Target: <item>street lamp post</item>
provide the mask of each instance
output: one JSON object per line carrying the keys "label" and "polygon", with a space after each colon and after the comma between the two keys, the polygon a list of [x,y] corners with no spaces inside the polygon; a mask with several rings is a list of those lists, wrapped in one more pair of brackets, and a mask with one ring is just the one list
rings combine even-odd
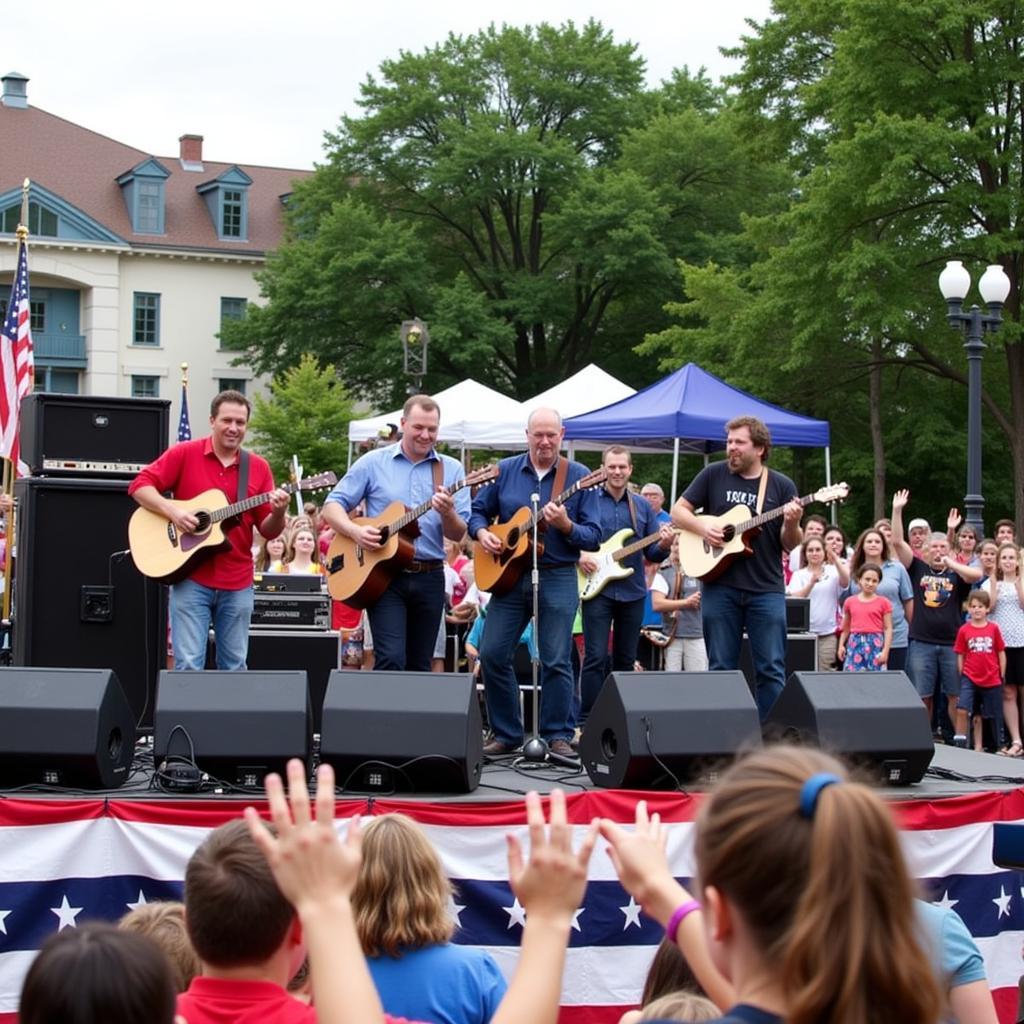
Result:
{"label": "street lamp post", "polygon": [[410,395],[421,393],[423,375],[427,373],[427,353],[429,342],[429,334],[425,323],[417,318],[416,319],[403,321],[400,334],[403,346],[404,373],[412,379],[408,389]]}
{"label": "street lamp post", "polygon": [[971,276],[960,261],[949,261],[939,277],[939,287],[948,304],[947,318],[950,326],[960,329],[966,337],[965,346],[968,364],[968,436],[967,487],[964,499],[965,520],[975,528],[979,537],[984,535],[983,519],[984,501],[982,494],[982,425],[981,407],[983,339],[985,334],[997,330],[1002,321],[1001,310],[1012,286],[1001,265],[990,265],[978,282],[979,291],[989,310],[985,314],[976,304],[964,313],[963,302],[970,288]]}

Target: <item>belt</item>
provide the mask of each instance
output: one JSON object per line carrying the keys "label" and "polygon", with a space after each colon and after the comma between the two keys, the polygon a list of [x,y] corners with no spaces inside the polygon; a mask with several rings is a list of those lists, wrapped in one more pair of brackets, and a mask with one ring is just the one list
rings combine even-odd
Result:
{"label": "belt", "polygon": [[420,561],[414,560],[403,570],[408,573],[422,573],[438,571],[443,567],[443,560],[430,560]]}

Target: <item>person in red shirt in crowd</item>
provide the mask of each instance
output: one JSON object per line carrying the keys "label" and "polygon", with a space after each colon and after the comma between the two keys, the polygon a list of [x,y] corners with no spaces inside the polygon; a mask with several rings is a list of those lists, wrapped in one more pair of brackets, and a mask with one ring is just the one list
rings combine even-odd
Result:
{"label": "person in red shirt in crowd", "polygon": [[1002,712],[1002,683],[1006,669],[1005,644],[999,626],[987,620],[992,598],[985,590],[973,590],[967,602],[968,621],[959,629],[954,647],[961,676],[961,686],[956,715],[956,732],[953,745],[964,747],[968,745],[966,732],[968,715],[975,711],[974,728],[974,750],[982,751],[982,719],[987,718],[996,723]]}
{"label": "person in red shirt in crowd", "polygon": [[[243,453],[248,460],[246,496],[267,493],[269,499],[224,526],[228,546],[199,562],[189,577],[171,586],[171,636],[175,670],[203,670],[210,624],[216,633],[217,667],[223,670],[245,670],[249,628],[253,604],[253,561],[251,553],[254,528],[267,539],[278,536],[284,527],[289,495],[275,487],[268,462],[255,454]],[[129,487],[129,493],[142,506],[168,519],[182,533],[193,533],[199,525],[196,516],[164,497],[163,492],[171,492],[175,499],[187,500],[213,488],[222,492],[228,503],[237,502],[244,440],[251,406],[243,394],[231,390],[219,393],[211,403],[210,437],[178,443],[141,471]]]}

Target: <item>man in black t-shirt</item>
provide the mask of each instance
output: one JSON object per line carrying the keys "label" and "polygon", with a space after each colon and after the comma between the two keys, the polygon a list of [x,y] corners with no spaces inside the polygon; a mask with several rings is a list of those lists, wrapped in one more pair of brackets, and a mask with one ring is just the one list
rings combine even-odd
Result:
{"label": "man in black t-shirt", "polygon": [[894,495],[892,509],[893,549],[910,576],[913,587],[913,614],[910,622],[907,671],[931,719],[934,692],[938,682],[946,696],[950,718],[954,722],[960,682],[954,645],[959,628],[963,622],[962,608],[973,583],[983,578],[983,569],[957,562],[950,555],[949,541],[944,533],[932,533],[926,559],[916,556],[904,536],[903,511],[909,500],[909,490],[900,490]]}
{"label": "man in black t-shirt", "polygon": [[781,518],[768,523],[753,539],[751,556],[738,558],[713,580],[704,582],[702,601],[703,626],[710,670],[733,670],[739,667],[743,630],[747,631],[756,681],[756,697],[762,721],[785,684],[786,624],[782,554],[802,542],[800,519],[803,511],[791,479],[765,467],[772,444],[767,426],[756,417],[742,416],[727,423],[727,461],[708,465],[697,475],[672,509],[673,524],[705,538],[714,547],[725,543],[721,526],[710,524],[694,515],[699,508],[704,516],[719,516],[742,503],[755,515],[762,474],[767,474],[762,513],[786,507]]}

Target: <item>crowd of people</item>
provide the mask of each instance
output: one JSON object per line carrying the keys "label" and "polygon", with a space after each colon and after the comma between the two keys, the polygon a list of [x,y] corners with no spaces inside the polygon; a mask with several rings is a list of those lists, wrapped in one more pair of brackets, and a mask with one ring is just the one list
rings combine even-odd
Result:
{"label": "crowd of people", "polygon": [[646,977],[634,979],[643,999],[622,1020],[719,1021],[729,1024],[938,1024],[994,1024],[997,1018],[979,952],[955,911],[923,901],[907,869],[891,814],[874,790],[850,778],[841,764],[817,751],[779,745],[742,756],[725,772],[703,803],[696,823],[694,892],[677,882],[659,818],[638,801],[633,828],[595,819],[585,831],[570,827],[565,795],[555,789],[546,809],[537,793],[526,796],[527,852],[517,832],[508,835],[508,885],[525,912],[518,963],[507,981],[486,952],[453,943],[450,884],[424,831],[400,814],[350,820],[341,840],[335,822],[335,781],[330,766],[321,766],[311,802],[304,765],[290,762],[287,783],[268,775],[269,824],[254,808],[208,834],[185,868],[184,905],[151,904],[134,910],[116,927],[95,923],[61,931],[46,943],[25,977],[19,1015],[24,1024],[303,1022],[366,1024],[407,1020],[454,1024],[555,1024],[573,917],[584,898],[590,857],[600,835],[623,889],[665,930]]}

